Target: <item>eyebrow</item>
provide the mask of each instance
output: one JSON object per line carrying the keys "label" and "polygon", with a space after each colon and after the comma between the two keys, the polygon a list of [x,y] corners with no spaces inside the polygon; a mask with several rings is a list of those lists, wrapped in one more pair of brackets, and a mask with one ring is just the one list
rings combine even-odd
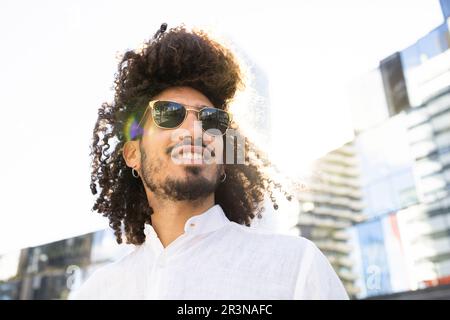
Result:
{"label": "eyebrow", "polygon": [[[180,104],[186,107],[194,108],[199,109],[201,109],[205,107],[211,107],[216,108],[212,105],[206,104],[198,104],[194,105],[186,104],[181,102],[171,101],[171,102],[179,103]],[[164,101],[169,101],[171,100],[161,100]]]}

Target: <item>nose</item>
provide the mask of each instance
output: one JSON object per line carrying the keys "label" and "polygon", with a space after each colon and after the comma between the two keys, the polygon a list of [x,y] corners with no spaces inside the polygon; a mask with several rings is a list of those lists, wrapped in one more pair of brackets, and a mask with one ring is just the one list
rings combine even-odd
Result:
{"label": "nose", "polygon": [[187,110],[187,113],[186,118],[181,127],[182,128],[189,131],[192,135],[193,137],[194,135],[195,134],[201,134],[202,130],[201,122],[199,121],[198,120],[198,114],[199,113],[194,110]]}
{"label": "nose", "polygon": [[198,121],[198,114],[199,113],[194,110],[187,110],[187,114],[185,120],[179,128],[180,129],[182,129],[182,133],[180,132],[181,136],[179,136],[180,140],[182,140],[186,138],[186,137],[190,137],[193,141],[198,141],[198,140],[202,141],[203,137],[202,125],[200,121]]}

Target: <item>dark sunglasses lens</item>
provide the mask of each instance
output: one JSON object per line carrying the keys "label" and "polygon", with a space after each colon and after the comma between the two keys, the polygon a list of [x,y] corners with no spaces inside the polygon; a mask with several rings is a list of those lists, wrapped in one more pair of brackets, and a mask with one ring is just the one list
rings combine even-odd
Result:
{"label": "dark sunglasses lens", "polygon": [[[199,119],[202,123],[203,130],[207,131],[208,130],[214,134],[218,129],[222,135],[224,134],[228,128],[230,123],[230,117],[228,113],[222,110],[213,108],[205,108],[200,112]],[[215,130],[209,130],[214,128]]]}
{"label": "dark sunglasses lens", "polygon": [[183,121],[185,117],[186,111],[183,105],[174,102],[162,101],[158,101],[154,104],[153,113],[153,117],[156,124],[161,127],[166,128],[174,128],[179,126]]}

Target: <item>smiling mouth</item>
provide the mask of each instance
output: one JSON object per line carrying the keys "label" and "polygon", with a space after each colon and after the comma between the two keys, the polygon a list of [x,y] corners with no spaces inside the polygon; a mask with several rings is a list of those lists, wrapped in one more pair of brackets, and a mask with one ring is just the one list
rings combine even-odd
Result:
{"label": "smiling mouth", "polygon": [[185,145],[180,147],[174,148],[171,153],[171,157],[173,161],[174,161],[178,164],[205,164],[205,160],[206,161],[210,160],[215,157],[214,150],[210,150],[206,148],[199,146]]}

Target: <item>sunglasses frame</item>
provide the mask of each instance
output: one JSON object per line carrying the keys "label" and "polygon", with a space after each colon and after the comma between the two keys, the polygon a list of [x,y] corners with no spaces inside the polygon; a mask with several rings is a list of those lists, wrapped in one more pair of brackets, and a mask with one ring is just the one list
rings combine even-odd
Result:
{"label": "sunglasses frame", "polygon": [[[188,112],[191,111],[195,112],[197,115],[197,120],[200,121],[199,116],[202,111],[206,109],[214,109],[219,110],[226,113],[229,117],[229,123],[227,129],[220,135],[215,135],[209,134],[215,136],[222,136],[226,134],[231,125],[233,121],[233,117],[231,112],[225,110],[210,106],[204,106],[198,110],[194,108],[197,106],[188,105],[173,101],[163,100],[151,100],[148,105],[139,123],[139,127],[141,127],[141,124],[145,117],[149,109],[151,110],[152,121],[158,128],[168,130],[176,129],[180,127],[185,121],[188,115]],[[154,104],[159,101],[174,103],[181,105],[185,108],[186,112],[183,120],[178,126],[171,128],[162,127],[157,124],[155,120],[154,113]],[[208,134],[208,131],[202,127],[203,131]],[[190,106],[192,108],[186,108]]]}

